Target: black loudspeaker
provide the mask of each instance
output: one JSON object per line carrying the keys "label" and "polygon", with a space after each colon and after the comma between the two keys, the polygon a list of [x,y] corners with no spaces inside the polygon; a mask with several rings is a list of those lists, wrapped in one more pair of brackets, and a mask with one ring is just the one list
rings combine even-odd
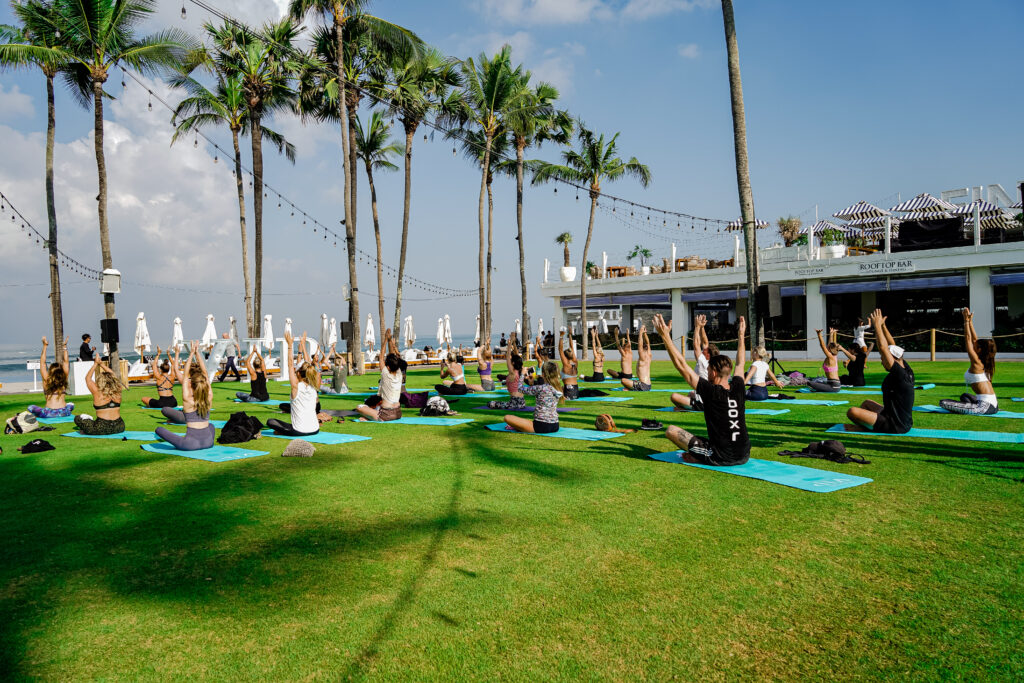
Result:
{"label": "black loudspeaker", "polygon": [[104,319],[100,320],[101,338],[101,342],[109,344],[117,344],[119,341],[119,336],[118,319],[114,318],[110,319]]}
{"label": "black loudspeaker", "polygon": [[767,286],[768,292],[768,303],[769,317],[778,317],[782,316],[782,300],[780,286],[776,284],[770,284]]}
{"label": "black loudspeaker", "polygon": [[353,332],[353,327],[352,322],[348,321],[340,321],[339,324],[339,338],[344,340],[349,338]]}

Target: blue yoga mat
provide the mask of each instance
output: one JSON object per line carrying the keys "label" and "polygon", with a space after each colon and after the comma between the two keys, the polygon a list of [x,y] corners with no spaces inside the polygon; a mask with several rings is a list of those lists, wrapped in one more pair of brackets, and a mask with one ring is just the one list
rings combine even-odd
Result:
{"label": "blue yoga mat", "polygon": [[[218,428],[223,428],[227,421],[225,420],[209,420],[209,423]],[[185,427],[185,424],[175,423],[171,423],[165,421],[159,424],[170,426],[178,426]]]}
{"label": "blue yoga mat", "polygon": [[[493,410],[509,412],[516,412],[535,413],[535,406],[527,406],[524,408],[515,409],[491,408],[487,406],[477,406],[472,408],[475,410]],[[556,408],[558,413],[566,412],[579,411],[581,408],[565,407]]]}
{"label": "blue yoga mat", "polygon": [[236,398],[232,402],[253,405],[262,405],[277,406],[285,402],[285,401],[273,399],[269,399],[265,401],[253,402],[249,402]]}
{"label": "blue yoga mat", "polygon": [[742,465],[722,467],[683,462],[680,451],[648,455],[654,460],[683,465],[761,480],[807,491],[818,492],[831,492],[868,483],[874,480],[864,477],[816,469],[783,462],[753,459]]}
{"label": "blue yoga mat", "polygon": [[[593,430],[575,428],[561,427],[557,432],[545,434],[526,434],[529,436],[539,436],[588,441],[599,441],[623,436],[625,434],[613,432],[604,432]],[[496,423],[485,426],[491,431],[518,434],[522,433],[513,430],[503,423]]]}
{"label": "blue yoga mat", "polygon": [[633,397],[616,397],[594,396],[592,397],[583,397],[571,400],[574,402],[624,402],[633,400]]}
{"label": "blue yoga mat", "polygon": [[1024,402],[1024,398],[1012,398],[1011,400],[1015,402]]}
{"label": "blue yoga mat", "polygon": [[887,434],[870,431],[853,431],[847,432],[845,424],[838,424],[826,430],[827,432],[846,433],[857,435],[882,436],[942,439],[1000,443],[1024,443],[1024,433],[952,430],[912,428],[909,432],[902,434]]}
{"label": "blue yoga mat", "polygon": [[356,435],[322,431],[312,435],[294,436],[275,435],[271,429],[264,429],[261,433],[265,437],[284,439],[301,439],[310,443],[329,445],[335,445],[368,440],[370,437]]}
{"label": "blue yoga mat", "polygon": [[429,417],[421,416],[407,416],[397,420],[385,421],[376,421],[368,420],[364,422],[357,422],[360,424],[374,424],[389,425],[393,424],[416,425],[447,426],[453,426],[473,422],[472,418]]}
{"label": "blue yoga mat", "polygon": [[[745,408],[745,415],[758,415],[775,416],[788,413],[791,411],[787,409],[775,409]],[[702,414],[702,411],[690,410],[676,410],[671,407],[657,408],[657,412],[666,412],[693,413]]]}
{"label": "blue yoga mat", "polygon": [[584,382],[590,384],[621,384],[620,380],[616,379],[607,379],[597,382],[589,381],[585,380],[583,376],[578,377],[578,381]]}
{"label": "blue yoga mat", "polygon": [[73,423],[74,421],[74,415],[70,416],[60,417],[40,418],[36,418],[39,423],[50,425],[54,424]]}
{"label": "blue yoga mat", "polygon": [[653,388],[645,392],[628,390],[623,386],[610,389],[613,391],[628,391],[631,393],[687,393],[693,391],[693,389],[689,387],[685,388],[667,389],[655,389]]}
{"label": "blue yoga mat", "polygon": [[767,399],[755,402],[759,404],[770,403],[778,404],[795,405],[832,406],[848,405],[849,401],[843,400],[825,400],[803,399]]}
{"label": "blue yoga mat", "polygon": [[213,462],[223,462],[266,455],[268,452],[216,445],[208,449],[193,451],[186,451],[178,450],[168,443],[142,444],[141,449],[151,452],[182,456],[189,458]]}
{"label": "blue yoga mat", "polygon": [[[163,407],[157,407],[139,406],[144,410],[162,411]],[[180,403],[176,406],[171,406],[172,409],[182,411],[182,404]],[[211,407],[210,410],[212,411],[216,409]]]}
{"label": "blue yoga mat", "polygon": [[[882,392],[880,386],[874,390],[868,387],[860,387],[852,389],[841,389],[837,392],[816,392],[809,388],[801,388],[798,393],[805,393],[832,394],[836,393],[840,394],[863,395],[876,395]],[[935,388],[936,384],[923,384],[915,387],[916,390],[926,390]]]}
{"label": "blue yoga mat", "polygon": [[117,440],[125,439],[139,441],[158,441],[159,439],[153,431],[126,431],[121,433],[108,435],[88,435],[78,432],[70,432],[61,434],[61,436],[77,438],[108,439]]}
{"label": "blue yoga mat", "polygon": [[[915,406],[912,411],[929,413],[950,414],[955,414],[950,411],[948,411],[940,406],[931,405]],[[1005,411],[1000,410],[995,413],[986,415],[973,415],[971,416],[1006,418],[1011,418],[1024,419],[1024,413]]]}

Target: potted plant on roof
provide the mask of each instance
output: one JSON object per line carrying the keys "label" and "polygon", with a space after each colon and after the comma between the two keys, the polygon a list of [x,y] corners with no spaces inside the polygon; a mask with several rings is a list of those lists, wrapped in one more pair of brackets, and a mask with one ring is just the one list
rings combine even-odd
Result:
{"label": "potted plant on roof", "polygon": [[821,258],[839,258],[845,256],[846,250],[843,233],[835,228],[828,228],[822,232],[820,236],[822,247]]}
{"label": "potted plant on roof", "polygon": [[564,264],[560,271],[560,277],[562,282],[570,282],[575,280],[576,274],[576,268],[570,265],[570,256],[569,245],[572,241],[572,235],[568,232],[564,232],[555,237],[555,242],[562,245],[564,250]]}
{"label": "potted plant on roof", "polygon": [[652,252],[647,248],[639,245],[635,245],[631,252],[627,255],[627,260],[639,259],[641,263],[641,273],[644,275],[650,275],[650,268],[647,264],[648,259],[652,258]]}

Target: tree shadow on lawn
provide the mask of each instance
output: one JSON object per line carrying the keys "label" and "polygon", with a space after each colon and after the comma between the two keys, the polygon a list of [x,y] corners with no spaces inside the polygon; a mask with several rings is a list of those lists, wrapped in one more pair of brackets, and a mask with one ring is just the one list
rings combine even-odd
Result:
{"label": "tree shadow on lawn", "polygon": [[[16,484],[6,487],[3,512],[6,541],[0,549],[0,572],[5,590],[0,595],[0,669],[8,675],[30,677],[39,673],[26,668],[34,640],[67,600],[66,583],[84,581],[101,582],[109,592],[127,598],[146,597],[184,604],[265,604],[269,593],[276,600],[304,597],[317,586],[302,574],[284,575],[296,588],[281,596],[282,567],[297,567],[320,560],[331,562],[334,573],[356,570],[360,558],[427,537],[429,545],[381,624],[350,666],[350,676],[365,668],[413,602],[428,571],[434,565],[446,534],[455,527],[470,532],[501,521],[495,516],[463,515],[459,510],[463,481],[462,457],[453,452],[454,478],[445,508],[434,516],[411,515],[368,522],[360,518],[315,520],[295,526],[276,520],[272,532],[254,537],[249,531],[260,524],[258,507],[236,504],[239,495],[251,495],[255,487],[262,500],[285,494],[297,475],[293,468],[221,468],[156,493],[150,488],[123,488],[99,477],[160,460],[159,456],[134,456],[126,463],[122,454],[84,459],[55,469],[29,457],[0,461],[0,480]],[[359,590],[357,581],[342,582]],[[351,594],[336,597],[349,602]]]}
{"label": "tree shadow on lawn", "polygon": [[[589,475],[585,469],[564,466],[536,459],[537,451],[569,453],[577,453],[581,448],[568,444],[581,443],[591,444],[594,442],[573,442],[522,434],[508,434],[487,430],[482,424],[472,423],[458,432],[459,448],[473,457],[500,467],[515,469],[540,477],[561,480],[585,480]],[[533,455],[522,456],[510,454],[510,451],[522,451]]]}

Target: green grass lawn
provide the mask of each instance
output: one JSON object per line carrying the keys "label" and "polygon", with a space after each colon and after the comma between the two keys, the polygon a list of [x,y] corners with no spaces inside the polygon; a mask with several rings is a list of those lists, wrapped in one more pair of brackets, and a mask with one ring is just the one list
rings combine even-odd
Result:
{"label": "green grass lawn", "polygon": [[[44,435],[57,451],[23,456],[15,449],[35,435],[0,437],[0,678],[77,680],[414,680],[916,679],[1020,680],[1024,675],[1024,446],[850,435],[841,438],[871,465],[798,460],[797,464],[872,477],[873,483],[824,495],[648,459],[645,454],[673,450],[661,433],[642,432],[599,443],[490,433],[481,428],[502,414],[468,409],[482,400],[464,399],[454,407],[477,422],[455,427],[331,424],[326,429],[372,436],[372,441],[319,447],[313,459],[280,458],[285,440],[260,439],[269,456],[218,464],[144,452],[137,442],[61,439],[70,424]],[[844,420],[846,407],[794,407],[784,416],[747,418],[755,457],[780,459],[775,452],[829,437],[822,429]],[[649,416],[703,433],[702,415],[650,412],[668,403],[668,394],[651,392],[619,404],[581,403],[582,411],[562,414],[563,425],[592,428],[595,414],[609,412],[626,428]],[[918,378],[940,386],[918,394],[919,405],[960,394],[965,363],[914,363]],[[1020,432],[1024,421],[915,413],[915,426]],[[1008,397],[1024,395],[1024,364],[1002,363],[995,378],[1003,409],[1024,411]],[[239,384],[215,385],[216,418],[241,408],[266,420],[274,409],[229,403]],[[123,408],[128,429],[153,429],[160,413]],[[684,386],[669,363],[655,363],[655,388]],[[38,397],[1,396],[0,413],[7,417]],[[409,386],[432,385],[437,372],[413,371]],[[325,398],[328,407],[352,407],[359,399]],[[881,367],[872,361],[867,383],[880,383]],[[352,379],[354,391],[377,383],[369,376]],[[286,398],[286,386],[272,381],[272,397]],[[129,407],[151,388],[124,395]],[[813,363],[786,365],[813,373]]]}

